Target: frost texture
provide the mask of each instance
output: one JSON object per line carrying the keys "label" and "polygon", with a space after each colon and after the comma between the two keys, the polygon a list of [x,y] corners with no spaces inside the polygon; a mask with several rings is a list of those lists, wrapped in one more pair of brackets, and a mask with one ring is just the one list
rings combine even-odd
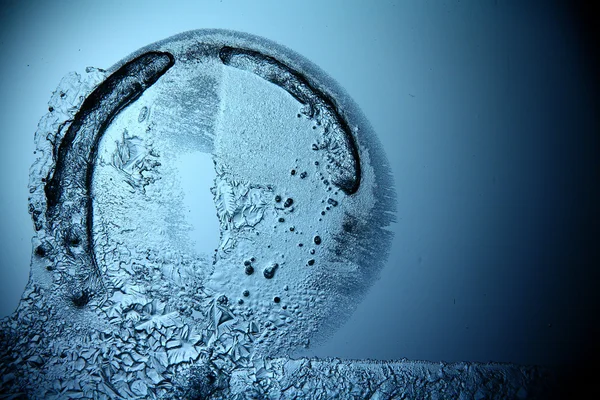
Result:
{"label": "frost texture", "polygon": [[157,166],[161,166],[157,155],[151,150],[147,150],[144,146],[143,141],[138,137],[128,135],[125,129],[122,139],[116,143],[116,148],[111,160],[111,165],[123,174],[126,183],[130,185],[133,190],[140,188],[143,190],[145,187],[159,179],[159,175],[154,172]]}
{"label": "frost texture", "polygon": [[[385,156],[367,122],[346,95],[315,67],[286,49],[254,37],[223,31],[196,31],[153,44],[107,71],[90,68],[82,75],[71,73],[61,81],[35,134],[38,158],[30,171],[30,209],[35,229],[30,279],[16,313],[0,322],[0,398],[75,399],[282,398],[536,398],[547,388],[543,369],[502,364],[451,364],[403,361],[377,362],[291,358],[316,341],[323,340],[349,316],[383,267],[392,237],[387,228],[394,219],[394,193]],[[182,203],[182,189],[178,160],[193,151],[211,152],[215,164],[213,194],[215,209],[207,213],[220,221],[220,246],[213,255],[194,252]]]}
{"label": "frost texture", "polygon": [[237,181],[228,174],[221,170],[217,171],[216,186],[212,189],[221,229],[220,249],[223,253],[227,253],[234,247],[236,238],[241,230],[250,230],[258,224],[263,219],[266,207],[270,202],[272,195],[267,187],[262,187],[250,184],[246,182]]}

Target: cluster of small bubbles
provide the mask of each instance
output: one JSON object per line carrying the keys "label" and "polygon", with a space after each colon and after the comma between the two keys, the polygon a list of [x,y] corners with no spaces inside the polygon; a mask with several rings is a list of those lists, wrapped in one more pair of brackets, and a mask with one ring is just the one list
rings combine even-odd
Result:
{"label": "cluster of small bubbles", "polygon": [[287,208],[289,208],[294,202],[292,198],[287,198],[284,203],[284,207]]}
{"label": "cluster of small bubbles", "polygon": [[302,179],[306,178],[308,174],[307,173],[305,170],[304,173],[303,171],[300,175],[301,180]]}
{"label": "cluster of small bubbles", "polygon": [[228,299],[227,296],[223,295],[222,295],[218,297],[217,302],[221,305],[226,305],[228,303]]}

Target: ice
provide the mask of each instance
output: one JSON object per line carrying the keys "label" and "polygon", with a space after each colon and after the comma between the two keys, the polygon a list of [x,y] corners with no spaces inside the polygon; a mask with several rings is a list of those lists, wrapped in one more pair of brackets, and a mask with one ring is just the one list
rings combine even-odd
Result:
{"label": "ice", "polygon": [[30,174],[30,210],[35,227],[30,279],[16,313],[0,322],[0,396],[39,398],[420,398],[522,398],[536,396],[544,388],[543,369],[505,364],[448,364],[402,361],[379,362],[302,358],[303,349],[326,338],[350,316],[385,264],[392,236],[388,226],[394,221],[395,195],[386,158],[368,122],[342,89],[320,70],[292,51],[257,37],[226,31],[193,31],[147,46],[106,71],[90,68],[82,75],[71,73],[61,81],[35,134],[38,157]]}
{"label": "ice", "polygon": [[194,249],[199,253],[204,253],[211,256],[219,244],[219,236],[220,228],[217,216],[215,214],[215,206],[211,189],[214,184],[215,174],[213,160],[210,154],[202,152],[190,152],[180,156],[177,167],[180,171],[181,186],[184,193],[183,200],[184,212],[188,212],[187,221],[191,224],[190,237],[194,244]]}

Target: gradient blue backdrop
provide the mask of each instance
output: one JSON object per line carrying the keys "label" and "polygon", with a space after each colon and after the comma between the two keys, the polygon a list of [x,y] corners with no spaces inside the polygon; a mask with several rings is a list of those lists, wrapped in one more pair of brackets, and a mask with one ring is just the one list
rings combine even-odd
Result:
{"label": "gradient blue backdrop", "polygon": [[142,46],[186,30],[202,28],[227,28],[260,35],[284,44],[316,63],[345,87],[371,121],[390,158],[398,196],[398,222],[393,228],[396,234],[387,268],[352,318],[328,342],[311,350],[312,355],[354,358],[495,361],[550,364],[576,361],[595,350],[597,299],[599,233],[598,228],[598,90],[593,42],[580,14],[549,2],[489,1],[371,2],[367,1],[237,2],[227,0],[191,2],[113,1],[3,2],[0,8],[0,222],[0,317],[13,312],[28,278],[33,228],[27,209],[28,170],[34,159],[33,136],[38,120],[47,111],[47,101],[63,75],[72,70],[83,71],[86,66],[107,67]]}

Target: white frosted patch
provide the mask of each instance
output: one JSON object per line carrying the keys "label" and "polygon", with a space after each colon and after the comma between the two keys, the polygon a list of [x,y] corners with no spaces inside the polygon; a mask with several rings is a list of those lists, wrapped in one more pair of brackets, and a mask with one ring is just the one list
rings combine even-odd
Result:
{"label": "white frosted patch", "polygon": [[305,117],[298,118],[302,106],[289,93],[275,85],[267,83],[255,74],[225,66],[221,91],[222,100],[216,133],[215,151],[220,161],[229,168],[230,172],[237,177],[258,184],[290,184],[290,171],[299,165],[309,168],[310,161],[315,160],[315,153],[310,146],[316,141],[319,135],[312,129],[313,123]]}

